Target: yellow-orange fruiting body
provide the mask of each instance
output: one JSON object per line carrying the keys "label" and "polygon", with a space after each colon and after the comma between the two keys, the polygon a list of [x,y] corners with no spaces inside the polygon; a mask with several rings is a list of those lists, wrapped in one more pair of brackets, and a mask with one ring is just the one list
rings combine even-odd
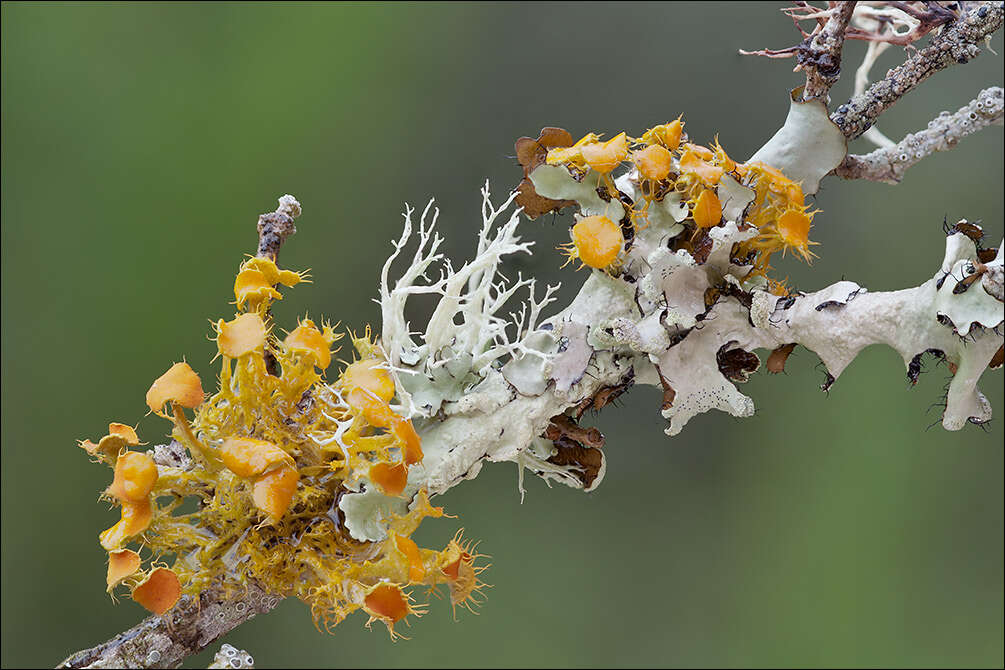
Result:
{"label": "yellow-orange fruiting body", "polygon": [[475,548],[471,543],[461,544],[459,533],[441,554],[440,571],[446,579],[450,590],[452,607],[461,605],[471,609],[473,605],[480,604],[474,594],[479,594],[485,585],[477,576],[489,566],[476,566],[475,561],[484,556],[475,552]]}
{"label": "yellow-orange fruiting body", "polygon": [[128,549],[122,549],[109,552],[109,560],[106,578],[107,590],[110,591],[127,578],[133,575],[139,571],[141,564],[141,558],[136,552]]}
{"label": "yellow-orange fruiting body", "polygon": [[274,287],[279,284],[291,287],[304,279],[300,274],[292,271],[279,269],[272,259],[255,257],[244,262],[235,280],[234,291],[237,302],[239,308],[243,308],[247,301],[254,308],[273,300],[282,300],[282,295]]}
{"label": "yellow-orange fruiting body", "polygon": [[124,502],[144,502],[158,480],[158,469],[152,458],[148,454],[137,452],[125,452],[119,456],[115,467],[113,481],[107,492]]}
{"label": "yellow-orange fruiting body", "polygon": [[267,332],[266,326],[260,315],[254,312],[240,315],[230,322],[219,320],[216,327],[218,332],[217,342],[220,353],[230,358],[239,358],[250,353],[263,351],[266,340]]}
{"label": "yellow-orange fruiting body", "polygon": [[299,474],[295,467],[283,465],[260,476],[253,485],[253,500],[256,507],[265,513],[272,520],[278,520],[286,513],[296,492]]}
{"label": "yellow-orange fruiting body", "polygon": [[109,434],[101,438],[97,444],[89,440],[82,440],[78,442],[79,446],[85,450],[91,456],[113,465],[122,450],[130,446],[138,446],[140,442],[135,430],[129,425],[114,422],[109,424]]}
{"label": "yellow-orange fruiting body", "polygon": [[620,226],[605,216],[589,216],[579,220],[572,228],[572,238],[575,249],[575,254],[584,264],[593,268],[602,269],[611,265],[617,258],[624,244],[624,238]]}
{"label": "yellow-orange fruiting body", "polygon": [[403,619],[412,612],[406,596],[398,585],[384,583],[375,586],[368,592],[364,599],[364,610],[374,619],[379,619],[390,626]]}
{"label": "yellow-orange fruiting body", "polygon": [[704,161],[712,161],[714,158],[714,152],[710,149],[701,145],[690,143],[685,143],[682,148],[685,152],[689,151],[695,154]]}
{"label": "yellow-orange fruiting body", "polygon": [[149,499],[141,502],[123,502],[121,508],[121,517],[119,522],[99,535],[99,539],[102,547],[109,552],[120,548],[127,539],[144,531],[149,527],[153,512]]}
{"label": "yellow-orange fruiting body", "polygon": [[113,422],[109,424],[109,436],[114,436],[121,439],[131,446],[136,446],[140,444],[138,436],[134,428],[126,424]]}
{"label": "yellow-orange fruiting body", "polygon": [[350,364],[342,375],[342,382],[347,388],[354,387],[366,389],[387,403],[394,397],[395,391],[394,381],[388,370],[382,367],[384,363],[377,359],[364,359]]}
{"label": "yellow-orange fruiting body", "polygon": [[146,403],[151,410],[158,413],[162,412],[164,405],[169,401],[183,407],[194,408],[201,404],[204,395],[200,378],[186,362],[175,363],[175,364],[152,384],[146,394]]}
{"label": "yellow-orange fruiting body", "polygon": [[791,248],[808,262],[812,258],[808,248],[810,244],[808,237],[810,226],[810,216],[806,213],[797,209],[787,209],[778,219],[776,226],[779,237],[787,249]]}
{"label": "yellow-orange fruiting body", "polygon": [[715,163],[721,167],[727,172],[733,172],[737,167],[736,162],[730,158],[724,149],[719,143],[716,137],[715,144],[715,155],[714,159]]}
{"label": "yellow-orange fruiting body", "polygon": [[422,581],[426,572],[419,549],[416,543],[408,537],[396,535],[394,537],[396,547],[405,557],[408,562],[409,568],[409,581],[412,583],[418,583]]}
{"label": "yellow-orange fruiting body", "polygon": [[149,611],[158,615],[162,615],[172,609],[179,599],[181,594],[181,587],[177,576],[171,569],[159,567],[151,571],[147,578],[133,589],[132,598]]}
{"label": "yellow-orange fruiting body", "polygon": [[407,483],[407,465],[400,463],[394,465],[384,462],[378,462],[371,466],[369,470],[369,476],[370,480],[379,486],[385,495],[393,497],[400,496],[403,492]]}
{"label": "yellow-orange fruiting body", "polygon": [[640,140],[650,145],[658,144],[664,147],[670,151],[674,151],[679,147],[683,133],[683,122],[678,118],[672,122],[654,127],[646,132]]}
{"label": "yellow-orange fruiting body", "polygon": [[361,412],[365,420],[373,426],[381,428],[391,428],[396,416],[392,411],[387,403],[366,388],[356,387],[349,390],[345,398],[348,404]]}
{"label": "yellow-orange fruiting body", "polygon": [[[685,173],[693,174],[707,187],[715,186],[720,180],[724,173],[724,169],[707,162],[700,154],[689,148],[685,150],[680,159],[679,164],[681,171]],[[711,152],[709,152],[709,158],[711,159]],[[697,145],[685,145],[691,147]]]}
{"label": "yellow-orange fruiting body", "polygon": [[234,292],[238,307],[243,308],[246,302],[254,306],[266,300],[281,300],[283,295],[272,286],[263,273],[255,269],[249,268],[240,271],[235,279]]}
{"label": "yellow-orange fruiting body", "polygon": [[[385,516],[386,540],[358,541],[333,513],[346,489],[358,490],[357,483],[392,496],[404,495],[410,467],[423,461],[422,443],[411,421],[390,409],[396,392],[393,375],[384,369],[382,345],[369,334],[353,340],[359,358],[333,384],[326,383],[317,367],[329,365],[335,336],[332,326],[303,320],[283,342],[274,335],[265,310],[280,284],[294,285],[304,276],[280,269],[269,259],[249,259],[240,267],[237,297],[255,310],[216,323],[217,343],[222,357],[218,388],[204,401],[199,376],[184,362],[173,366],[152,385],[146,396],[150,408],[173,421],[174,448],[188,449],[191,459],[186,467],[170,467],[130,448],[140,443],[133,427],[113,423],[99,444],[80,442],[90,455],[114,468],[114,478],[107,492],[120,502],[120,520],[98,536],[109,557],[106,585],[110,591],[122,584],[130,588],[136,601],[157,614],[167,613],[182,593],[195,596],[212,583],[238,591],[252,581],[276,596],[294,595],[310,605],[316,624],[328,628],[360,608],[386,623],[394,637],[393,623],[418,612],[403,589],[408,583],[429,586],[450,582],[453,595],[468,573],[460,564],[449,579],[439,568],[458,559],[458,547],[440,552],[421,549],[410,538],[424,518],[444,516],[442,508],[431,506],[424,488],[414,492],[404,513]],[[140,554],[126,547],[131,540],[157,557],[174,557],[174,564],[143,572]],[[194,512],[178,509],[183,500],[194,497],[201,501]],[[566,167],[582,175],[587,165],[579,159]],[[581,145],[594,143],[597,136],[588,136]]]}
{"label": "yellow-orange fruiting body", "polygon": [[284,346],[289,350],[313,356],[314,364],[322,369],[327,368],[331,361],[331,342],[315,325],[312,320],[306,319],[299,324],[284,340]]}
{"label": "yellow-orange fruiting body", "polygon": [[581,152],[586,164],[592,169],[603,174],[609,173],[618,167],[628,156],[628,147],[626,134],[623,132],[607,142],[599,142],[583,146]]}
{"label": "yellow-orange fruiting body", "polygon": [[230,437],[225,440],[220,448],[220,457],[226,467],[240,477],[249,478],[260,475],[267,470],[280,464],[286,464],[292,467],[294,463],[293,458],[281,448],[269,441],[243,437]]}
{"label": "yellow-orange fruiting body", "polygon": [[400,441],[401,445],[403,460],[406,465],[412,465],[423,461],[423,452],[421,446],[421,441],[411,421],[396,416],[392,421],[392,434]]}
{"label": "yellow-orange fruiting body", "polygon": [[281,284],[288,287],[293,287],[305,278],[301,274],[293,271],[280,269],[272,259],[260,257],[253,257],[242,263],[242,269],[252,269],[261,273],[268,284],[273,285]]}
{"label": "yellow-orange fruiting body", "polygon": [[719,224],[722,218],[722,211],[721,204],[716,194],[711,190],[704,190],[697,199],[692,210],[692,216],[696,225],[700,228],[707,228],[715,226]]}
{"label": "yellow-orange fruiting body", "polygon": [[596,143],[600,137],[594,133],[588,133],[571,147],[563,148],[553,148],[549,150],[546,159],[547,165],[570,165],[583,172],[587,167],[582,154],[582,147]]}
{"label": "yellow-orange fruiting body", "polygon": [[641,177],[648,180],[657,181],[662,181],[666,179],[672,168],[672,156],[670,151],[660,145],[652,145],[634,153],[633,159]]}

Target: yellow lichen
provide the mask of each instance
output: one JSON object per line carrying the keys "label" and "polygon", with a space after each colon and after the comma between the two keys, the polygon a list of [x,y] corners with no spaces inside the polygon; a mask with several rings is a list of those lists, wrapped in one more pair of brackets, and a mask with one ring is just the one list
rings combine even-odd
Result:
{"label": "yellow lichen", "polygon": [[[358,357],[330,384],[323,379],[337,336],[332,326],[304,319],[284,338],[276,337],[266,307],[278,295],[277,286],[298,284],[304,275],[279,268],[269,259],[248,259],[242,264],[236,284],[239,312],[232,320],[217,319],[215,326],[219,354],[219,387],[205,397],[199,375],[186,363],[176,363],[150,387],[146,399],[150,409],[174,424],[170,434],[193,457],[184,463],[161,464],[145,453],[127,450],[140,443],[133,428],[114,423],[100,443],[80,442],[88,453],[115,469],[107,497],[120,506],[121,520],[100,535],[100,544],[110,554],[106,588],[125,584],[136,601],[158,615],[170,610],[182,594],[195,595],[213,583],[240,592],[251,581],[278,597],[296,596],[309,605],[318,627],[329,628],[357,609],[386,624],[393,638],[395,624],[424,610],[412,604],[407,588],[445,583],[465,591],[464,567],[456,575],[441,568],[461,556],[455,542],[440,551],[419,548],[410,537],[424,518],[444,516],[442,510],[431,505],[424,490],[408,491],[408,472],[423,460],[421,440],[412,420],[392,410],[397,386],[370,331],[353,341]],[[388,535],[383,541],[365,542],[352,538],[340,517],[339,499],[362,488],[377,487],[388,495],[412,497],[409,513],[387,519]],[[132,544],[146,548],[154,557],[176,556],[171,566],[155,564],[146,573]],[[184,500],[196,500],[196,511],[179,512]]]}

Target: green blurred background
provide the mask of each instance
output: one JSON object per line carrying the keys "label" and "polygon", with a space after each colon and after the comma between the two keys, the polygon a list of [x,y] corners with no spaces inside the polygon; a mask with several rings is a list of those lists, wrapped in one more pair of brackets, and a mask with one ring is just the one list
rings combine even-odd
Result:
{"label": "green blurred background", "polygon": [[[102,436],[109,420],[138,421],[141,438],[156,442],[169,425],[145,414],[143,395],[152,380],[183,355],[207,380],[212,378],[209,318],[229,315],[233,274],[244,253],[254,252],[256,218],[289,191],[305,205],[299,233],[283,250],[284,266],[311,269],[315,282],[289,292],[276,311],[280,324],[324,314],[354,329],[379,321],[374,297],[379,267],[400,227],[402,205],[438,197],[448,252],[459,262],[473,251],[481,182],[490,177],[499,199],[520,180],[511,144],[545,125],[631,134],[684,113],[691,137],[706,143],[716,134],[735,158],[747,157],[781,125],[794,63],[739,57],[735,50],[794,44],[795,32],[776,4],[353,5],[285,4],[4,4],[2,10],[2,321],[2,665],[52,666],[72,651],[105,640],[144,616],[130,600],[114,605],[102,590],[106,558],[95,537],[116,518],[95,496],[110,481],[107,469],[89,464],[74,440]],[[478,616],[452,614],[441,600],[394,645],[379,625],[369,633],[357,614],[329,635],[316,632],[306,607],[294,600],[242,627],[224,640],[252,652],[260,666],[884,666],[1000,666],[1003,661],[1003,423],[948,433],[933,424],[947,371],[933,365],[913,390],[894,351],[874,348],[864,352],[825,396],[815,358],[803,349],[792,357],[787,377],[757,376],[743,389],[757,401],[758,414],[742,421],[717,413],[695,418],[681,436],[667,441],[655,389],[639,389],[596,421],[609,439],[607,481],[590,496],[529,477],[522,506],[513,465],[495,465],[438,500],[460,519],[428,521],[417,539],[428,546],[444,541],[462,524],[493,558],[488,601]],[[942,217],[982,219],[995,242],[1002,236],[1003,130],[993,127],[912,169],[901,186],[826,181],[813,234],[821,257],[809,268],[788,257],[777,268],[803,289],[818,288],[847,276],[876,291],[916,285],[932,275],[943,255]],[[1002,81],[1002,58],[988,52],[971,64],[941,73],[883,118],[881,129],[897,138]],[[568,218],[525,224],[539,254],[513,264],[573,291],[586,274],[557,270]],[[999,417],[1005,409],[1001,371],[982,384]],[[833,96],[845,100],[863,44],[847,48],[848,75]],[[879,74],[902,59],[894,49],[876,68]],[[188,664],[206,667],[207,653]]]}

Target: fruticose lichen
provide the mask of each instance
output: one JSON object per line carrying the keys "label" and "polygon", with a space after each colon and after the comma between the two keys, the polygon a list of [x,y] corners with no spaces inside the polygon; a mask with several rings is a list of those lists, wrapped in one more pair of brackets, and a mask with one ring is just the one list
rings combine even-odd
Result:
{"label": "fruticose lichen", "polygon": [[[731,158],[717,140],[709,148],[690,142],[681,119],[652,127],[636,138],[621,132],[608,141],[591,132],[578,141],[556,127],[516,143],[525,179],[501,206],[494,207],[486,184],[474,258],[456,268],[441,253],[433,203],[413,222],[414,209],[405,212],[404,228],[380,274],[381,333],[351,338],[357,357],[333,382],[324,378],[337,335],[332,327],[305,319],[284,337],[277,335],[268,306],[305,276],[280,268],[267,253],[243,262],[234,285],[238,314],[215,325],[221,365],[219,388],[206,398],[199,378],[186,363],[176,363],[146,394],[150,409],[174,423],[171,443],[143,453],[133,428],[115,423],[101,441],[81,446],[116,471],[105,497],[121,506],[121,521],[100,536],[109,557],[108,589],[124,584],[148,610],[165,613],[179,596],[218,583],[237,589],[252,581],[276,596],[294,595],[311,605],[316,622],[330,627],[358,608],[392,626],[422,608],[412,604],[407,588],[447,583],[453,604],[471,604],[482,585],[474,549],[456,538],[440,551],[421,549],[409,538],[424,518],[444,515],[429,499],[478,474],[485,461],[509,461],[544,478],[589,491],[601,484],[606,470],[603,434],[579,423],[588,410],[601,409],[637,382],[662,388],[667,435],[676,435],[695,415],[714,409],[744,418],[754,413],[754,401],[736,388],[761,366],[756,349],[769,350],[767,369],[779,373],[796,345],[812,350],[826,367],[828,388],[862,348],[874,343],[888,344],[902,356],[912,383],[926,354],[944,359],[953,373],[942,421],[947,430],[990,420],[991,408],[975,386],[984,369],[1002,365],[1002,249],[984,249],[981,227],[963,220],[946,229],[946,253],[938,272],[920,287],[875,293],[847,280],[813,293],[790,289],[770,276],[779,252],[811,261],[813,209],[805,200],[845,157],[845,140],[819,101],[799,102],[796,95],[784,127],[746,163]],[[504,279],[505,257],[532,251],[517,233],[522,213],[535,216],[565,208],[578,210],[563,254],[590,269],[577,298],[558,313],[545,314],[557,287],[538,292],[533,278]],[[428,324],[417,328],[405,318],[410,297],[438,296]],[[151,554],[151,569],[129,545]]]}
{"label": "fruticose lichen", "polygon": [[[238,315],[215,324],[220,367],[219,387],[206,398],[200,378],[187,363],[176,363],[151,385],[146,397],[150,410],[173,423],[172,442],[144,453],[133,428],[114,422],[100,442],[82,441],[81,446],[94,458],[114,468],[114,479],[102,496],[121,507],[121,520],[99,536],[101,545],[109,554],[108,591],[126,586],[135,600],[157,615],[167,613],[184,593],[194,595],[212,585],[241,591],[251,582],[275,596],[296,596],[310,605],[318,626],[330,627],[360,608],[395,634],[394,624],[424,609],[412,603],[408,587],[448,585],[452,604],[470,606],[482,586],[477,553],[457,535],[443,550],[420,549],[410,537],[425,517],[443,517],[442,508],[431,506],[425,491],[412,492],[398,514],[384,517],[386,535],[377,543],[351,536],[337,503],[348,493],[372,488],[391,498],[401,495],[408,471],[423,462],[422,444],[410,420],[389,408],[397,392],[378,344],[367,334],[352,339],[357,358],[331,383],[324,377],[337,336],[331,326],[305,319],[282,338],[277,333],[268,307],[282,296],[277,287],[297,285],[304,275],[279,268],[271,257],[253,257],[241,264],[234,287]],[[140,551],[149,555],[150,569],[144,570]]]}

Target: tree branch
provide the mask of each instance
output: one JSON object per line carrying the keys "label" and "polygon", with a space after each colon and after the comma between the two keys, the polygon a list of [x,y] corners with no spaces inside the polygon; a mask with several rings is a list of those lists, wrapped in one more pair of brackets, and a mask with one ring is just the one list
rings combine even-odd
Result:
{"label": "tree branch", "polygon": [[865,155],[848,155],[840,166],[833,173],[845,179],[863,179],[894,184],[900,182],[906,170],[927,156],[939,151],[946,151],[954,148],[961,139],[991,125],[1002,126],[1005,107],[1005,93],[1001,87],[994,87],[983,90],[973,101],[952,114],[944,112],[933,120],[926,129],[911,134],[892,146],[877,149]]}
{"label": "tree branch", "polygon": [[1000,2],[981,2],[967,5],[967,10],[960,18],[943,26],[938,34],[933,37],[930,44],[917,52],[902,65],[889,71],[885,78],[875,83],[866,91],[843,104],[831,115],[831,119],[848,139],[855,139],[871,127],[882,113],[932,75],[956,63],[965,63],[979,55],[981,50],[978,44],[1002,27],[1005,10]]}
{"label": "tree branch", "polygon": [[247,591],[237,598],[214,587],[206,590],[197,597],[186,596],[165,616],[150,616],[132,628],[95,647],[79,651],[63,661],[57,668],[177,668],[185,658],[198,653],[235,628],[259,614],[264,614],[277,606],[281,598],[267,594],[255,585],[249,584]]}
{"label": "tree branch", "polygon": [[831,15],[822,29],[808,41],[808,48],[799,50],[797,69],[803,70],[806,74],[806,83],[803,94],[803,100],[821,99],[826,103],[830,88],[839,80],[842,51],[848,26],[855,9],[857,2],[840,2],[834,7]]}

